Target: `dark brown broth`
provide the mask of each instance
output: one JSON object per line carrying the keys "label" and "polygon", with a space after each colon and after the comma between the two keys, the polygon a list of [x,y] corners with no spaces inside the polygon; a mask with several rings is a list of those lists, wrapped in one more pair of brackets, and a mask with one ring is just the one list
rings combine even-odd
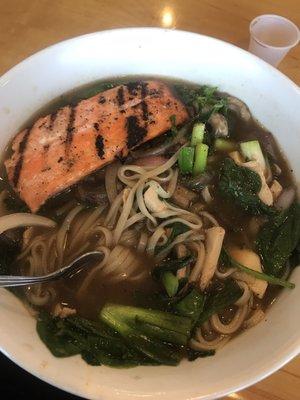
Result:
{"label": "dark brown broth", "polygon": [[[126,283],[111,285],[96,281],[91,286],[87,295],[78,297],[78,288],[86,272],[82,272],[73,278],[60,281],[54,285],[57,295],[55,301],[76,308],[81,315],[91,318],[95,318],[101,307],[106,301],[118,302],[131,305],[134,301],[134,293],[141,290],[146,297],[148,293],[152,293],[157,290],[157,286],[150,277],[145,281],[130,285]],[[286,187],[294,184],[290,168],[279,147],[272,135],[253,118],[247,123],[232,115],[229,122],[231,137],[237,141],[244,141],[258,139],[265,151],[272,149],[272,157],[282,170],[282,174],[278,179],[282,186]],[[250,217],[225,203],[215,191],[214,200],[208,209],[226,230],[227,242],[249,247],[253,247],[253,238],[248,234]],[[81,99],[94,95],[107,82],[99,81],[73,90],[57,98],[30,118],[24,126],[29,126],[39,117],[47,114],[67,104],[75,103]],[[278,293],[278,287],[269,287],[266,295],[260,304],[264,309],[273,302]],[[50,202],[43,208],[42,213],[52,218],[57,218],[55,212],[57,205]],[[114,85],[138,79],[149,79],[149,77],[138,77],[134,76],[111,81]],[[73,196],[72,192],[59,195],[58,200],[61,206]],[[150,259],[144,258],[140,261],[151,271],[153,264]],[[1,188],[10,188],[5,178],[0,181]],[[187,83],[168,79],[167,81],[171,86],[175,83]],[[226,310],[223,319],[228,320],[227,315],[231,314],[231,310]],[[10,153],[9,145],[4,155],[5,159]],[[5,177],[4,169],[2,164],[1,176]],[[193,88],[197,85],[188,84]],[[215,168],[220,167],[217,162]]]}

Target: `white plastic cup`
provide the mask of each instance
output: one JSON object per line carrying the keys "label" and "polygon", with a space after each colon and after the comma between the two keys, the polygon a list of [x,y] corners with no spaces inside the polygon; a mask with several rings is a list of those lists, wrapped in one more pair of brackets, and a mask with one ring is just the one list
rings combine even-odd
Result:
{"label": "white plastic cup", "polygon": [[262,15],[255,18],[250,25],[250,38],[249,51],[276,67],[280,62],[284,58],[291,48],[295,47],[298,43],[300,38],[300,33],[298,27],[291,21],[281,16],[275,15]]}

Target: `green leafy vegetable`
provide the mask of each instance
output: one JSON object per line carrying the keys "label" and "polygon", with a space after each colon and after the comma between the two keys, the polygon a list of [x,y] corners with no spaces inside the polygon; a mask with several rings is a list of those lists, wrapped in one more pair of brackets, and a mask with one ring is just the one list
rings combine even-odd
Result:
{"label": "green leafy vegetable", "polygon": [[223,254],[225,253],[225,257],[227,257],[228,263],[227,261],[226,265],[231,265],[234,267],[236,267],[257,279],[263,280],[269,282],[270,284],[277,285],[292,289],[296,286],[292,283],[264,273],[257,271],[251,269],[241,264],[235,260],[227,253],[225,249],[221,249]]}
{"label": "green leafy vegetable", "polygon": [[100,365],[102,364],[117,367],[126,367],[144,364],[151,364],[154,362],[134,349],[128,347],[126,343],[108,326],[100,322],[96,323],[83,318],[74,316],[62,319],[53,317],[46,313],[40,313],[37,325],[37,331],[41,339],[55,357],[66,357],[81,353],[83,359],[88,363],[92,365]]}
{"label": "green leafy vegetable", "polygon": [[158,253],[160,252],[169,246],[174,240],[177,236],[190,230],[190,228],[186,225],[180,222],[176,222],[172,224],[166,226],[167,228],[171,228],[171,232],[166,243],[163,245],[156,247],[156,251],[154,252]]}
{"label": "green leafy vegetable", "polygon": [[159,279],[164,272],[177,272],[178,270],[190,265],[190,264],[194,262],[194,257],[190,255],[188,256],[183,258],[177,259],[171,259],[163,262],[156,267],[154,269],[152,273],[153,277],[157,279]]}
{"label": "green leafy vegetable", "polygon": [[164,286],[169,297],[171,297],[175,296],[178,290],[179,284],[178,278],[171,272],[167,271],[168,272],[164,272],[161,277],[161,280]]}
{"label": "green leafy vegetable", "polygon": [[206,350],[200,351],[194,350],[190,348],[187,351],[187,357],[189,361],[193,361],[199,358],[203,358],[216,355],[215,354],[215,350]]}
{"label": "green leafy vegetable", "polygon": [[295,203],[287,210],[282,212],[278,215],[271,219],[263,226],[258,235],[256,242],[256,247],[262,259],[264,271],[269,274],[271,274],[276,277],[280,277],[285,272],[286,264],[289,258],[298,246],[300,239],[300,204]]}
{"label": "green leafy vegetable", "polygon": [[224,287],[220,290],[210,292],[207,297],[204,306],[203,311],[200,315],[197,321],[197,325],[199,326],[209,319],[212,315],[221,311],[230,305],[236,302],[243,294],[243,290],[236,284],[234,280],[229,279],[224,281]]}
{"label": "green leafy vegetable", "polygon": [[190,319],[165,312],[134,307],[111,304],[107,304],[101,311],[99,318],[120,334],[128,344],[131,347],[155,361],[167,365],[177,365],[182,357],[182,350],[175,345],[185,345],[190,337],[191,323]]}
{"label": "green leafy vegetable", "polygon": [[187,295],[174,305],[174,310],[179,314],[183,316],[191,318],[193,322],[197,321],[199,317],[203,310],[205,298],[204,294],[200,292],[194,288],[192,288],[192,289]]}
{"label": "green leafy vegetable", "polygon": [[47,346],[53,355],[57,357],[66,357],[81,353],[80,344],[69,335],[67,333],[65,326],[65,320],[52,318],[46,313],[42,313],[39,317],[37,324],[37,331],[41,339]]}
{"label": "green leafy vegetable", "polygon": [[216,112],[227,113],[227,98],[220,98],[217,93],[217,88],[209,86],[203,86],[199,88],[192,88],[185,85],[175,85],[175,89],[185,104],[189,106],[192,106],[196,109],[197,113],[194,119],[199,121],[206,122],[209,118],[212,113]]}
{"label": "green leafy vegetable", "polygon": [[277,211],[272,207],[268,206],[259,199],[258,194],[261,188],[261,180],[258,174],[248,168],[236,165],[234,161],[227,157],[222,164],[219,180],[219,191],[221,195],[238,206],[246,212],[253,215],[265,214],[270,215],[274,215]]}

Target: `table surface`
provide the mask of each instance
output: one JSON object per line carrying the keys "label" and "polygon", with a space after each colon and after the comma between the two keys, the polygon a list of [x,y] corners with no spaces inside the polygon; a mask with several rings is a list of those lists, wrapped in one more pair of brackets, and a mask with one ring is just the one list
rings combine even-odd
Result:
{"label": "table surface", "polygon": [[[197,32],[219,38],[243,48],[247,48],[249,37],[248,31],[250,21],[256,16],[262,14],[278,14],[291,19],[300,27],[300,0],[294,0],[186,0],[172,0],[166,1],[154,0],[9,0],[0,0],[0,75],[25,58],[39,50],[59,41],[75,36],[95,31],[120,27],[145,26],[162,26]],[[272,376],[245,390],[230,395],[225,399],[252,400],[300,400],[300,356]],[[55,389],[30,376],[14,365],[3,356],[0,356],[1,382],[1,390],[8,393],[6,399],[17,399],[30,394],[31,399],[75,399],[75,397]],[[300,45],[292,50],[279,66],[280,70],[299,85],[300,81]]]}

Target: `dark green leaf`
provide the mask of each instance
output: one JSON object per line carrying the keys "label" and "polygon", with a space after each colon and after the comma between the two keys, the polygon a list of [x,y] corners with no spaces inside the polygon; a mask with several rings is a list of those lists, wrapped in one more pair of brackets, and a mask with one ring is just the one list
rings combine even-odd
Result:
{"label": "dark green leaf", "polygon": [[222,249],[222,253],[226,253],[226,258],[227,256],[228,261],[227,265],[230,265],[239,269],[251,276],[252,276],[257,279],[263,280],[269,282],[270,284],[282,286],[291,289],[295,288],[295,284],[291,282],[278,278],[272,275],[270,275],[257,271],[256,271],[241,264],[235,260],[227,253],[225,249]]}
{"label": "dark green leaf", "polygon": [[179,84],[181,85],[175,85],[175,89],[179,96],[183,101],[186,105],[194,107],[197,112],[195,117],[194,115],[194,119],[202,122],[206,122],[208,120],[212,113],[216,112],[227,113],[227,98],[220,98],[217,93],[217,88],[209,86],[204,86],[196,88],[192,88],[185,85]]}
{"label": "dark green leaf", "polygon": [[253,215],[265,214],[270,215],[276,214],[276,210],[272,207],[266,205],[259,199],[258,194],[261,188],[261,180],[258,174],[248,168],[236,165],[234,161],[229,158],[226,158],[223,163],[221,169],[218,188],[221,195],[223,197],[246,212]]}
{"label": "dark green leaf", "polygon": [[177,277],[172,272],[166,271],[168,272],[164,272],[161,276],[161,281],[169,297],[174,297],[176,294],[178,290],[179,285],[179,281]]}
{"label": "dark green leaf", "polygon": [[287,261],[299,244],[300,238],[300,204],[294,203],[288,210],[284,211],[270,220],[268,223],[263,226],[256,241],[256,247],[262,259],[264,271],[276,277],[281,277],[285,270]]}
{"label": "dark green leaf", "polygon": [[187,353],[187,357],[189,361],[193,361],[197,359],[198,358],[203,358],[216,355],[215,354],[215,350],[206,350],[200,351],[194,350],[190,348],[188,348]]}
{"label": "dark green leaf", "polygon": [[64,332],[63,321],[57,318],[53,318],[45,313],[41,313],[37,322],[37,331],[41,339],[46,345],[53,355],[57,357],[66,357],[81,353],[81,347],[69,335]]}
{"label": "dark green leaf", "polygon": [[171,232],[166,243],[164,245],[157,247],[156,248],[156,253],[160,252],[169,246],[174,240],[177,236],[190,230],[190,228],[186,225],[180,222],[176,222],[172,224],[166,226],[167,228],[171,228]]}
{"label": "dark green leaf", "polygon": [[175,344],[180,345],[186,345],[187,343],[188,338],[185,334],[176,332],[176,331],[171,330],[163,329],[160,327],[143,322],[140,318],[136,318],[135,322],[137,327],[140,331],[153,338],[155,338],[161,340],[161,341]]}
{"label": "dark green leaf", "polygon": [[[188,318],[180,317],[170,313],[163,312],[156,310],[150,310],[134,307],[124,306],[111,304],[107,304],[101,311],[100,316],[101,320],[110,326],[120,334],[128,344],[132,348],[157,362],[168,365],[177,365],[182,357],[181,350],[174,346],[174,342],[169,342],[176,337],[176,344],[179,337],[186,336],[186,341],[190,334],[191,322]],[[164,341],[160,341],[163,337]]]}
{"label": "dark green leaf", "polygon": [[37,325],[37,330],[41,339],[55,356],[60,357],[66,357],[81,353],[83,359],[92,365],[105,365],[117,367],[127,367],[136,365],[149,364],[151,360],[134,349],[129,347],[117,333],[101,321],[97,322],[87,320],[78,316],[74,316],[63,319],[51,317],[49,314],[41,313]]}
{"label": "dark green leaf", "polygon": [[162,273],[168,271],[173,272],[177,272],[178,270],[190,265],[190,264],[194,262],[194,257],[190,255],[189,256],[179,259],[171,259],[163,262],[156,267],[154,269],[152,273],[153,277],[157,279],[159,279],[160,278]]}
{"label": "dark green leaf", "polygon": [[197,324],[199,326],[203,324],[207,320],[214,314],[219,312],[223,310],[230,305],[236,302],[240,298],[244,291],[236,284],[234,280],[229,279],[224,281],[224,287],[220,290],[214,291],[208,294],[205,302],[203,311],[198,319]]}
{"label": "dark green leaf", "polygon": [[202,311],[204,306],[205,298],[204,294],[200,292],[194,288],[191,289],[189,293],[176,304],[175,303],[174,309],[177,313],[183,316],[191,318],[192,321],[197,321]]}

